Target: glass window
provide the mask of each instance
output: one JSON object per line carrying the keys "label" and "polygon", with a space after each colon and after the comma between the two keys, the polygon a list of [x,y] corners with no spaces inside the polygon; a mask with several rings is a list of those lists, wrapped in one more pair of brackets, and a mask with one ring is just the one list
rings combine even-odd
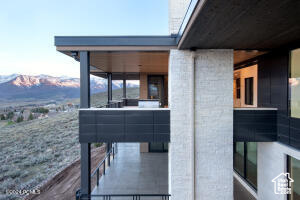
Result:
{"label": "glass window", "polygon": [[290,200],[300,200],[300,160],[298,160],[292,157],[289,157],[289,171],[291,175],[291,178],[295,181],[291,184],[292,192],[290,196]]}
{"label": "glass window", "polygon": [[156,75],[151,75],[149,76],[148,77],[148,98],[151,99],[156,99],[160,100],[161,105],[163,108],[164,104],[164,77],[159,75],[155,76]]}
{"label": "glass window", "polygon": [[253,105],[253,77],[249,77],[251,78],[245,78],[245,104],[248,105]]}
{"label": "glass window", "polygon": [[234,170],[242,177],[255,189],[257,188],[257,143],[255,142],[235,142],[234,145]]}
{"label": "glass window", "polygon": [[257,185],[257,143],[255,142],[247,142],[247,148],[246,165],[246,178],[256,189]]}
{"label": "glass window", "polygon": [[168,152],[168,143],[151,143],[153,142],[149,143],[149,152]]}
{"label": "glass window", "polygon": [[290,68],[291,76],[289,80],[290,88],[290,97],[291,113],[291,117],[293,117],[300,118],[300,49],[296,49],[296,50],[291,51],[290,58]]}
{"label": "glass window", "polygon": [[240,175],[245,176],[243,175],[244,173],[244,142],[237,142],[235,143],[234,156],[234,168]]}

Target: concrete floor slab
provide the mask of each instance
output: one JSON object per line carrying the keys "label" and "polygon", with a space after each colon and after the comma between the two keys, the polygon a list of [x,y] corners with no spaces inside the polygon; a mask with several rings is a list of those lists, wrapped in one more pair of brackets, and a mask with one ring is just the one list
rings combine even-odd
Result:
{"label": "concrete floor slab", "polygon": [[[99,186],[93,190],[92,194],[103,194],[101,195],[110,194],[168,194],[168,153],[140,153],[138,143],[118,143],[118,152],[115,157],[115,159],[111,162],[111,166],[106,170],[106,175],[102,176],[99,182]],[[255,200],[255,198],[234,178],[234,200]],[[112,197],[111,200],[133,200],[132,196],[130,197]],[[161,197],[141,197],[141,200],[161,200]],[[102,200],[104,197],[93,197],[92,200]]]}
{"label": "concrete floor slab", "polygon": [[[106,170],[106,175],[102,176],[99,182],[99,186],[93,190],[92,194],[168,194],[168,153],[140,153],[138,143],[118,143],[118,152],[115,157],[115,159],[111,162],[111,166]],[[125,198],[117,197],[112,197],[112,200],[121,200],[132,199],[132,197]],[[140,199],[156,199],[152,197],[144,197]],[[103,199],[101,198],[94,198],[92,199]],[[161,197],[156,198],[161,200]]]}

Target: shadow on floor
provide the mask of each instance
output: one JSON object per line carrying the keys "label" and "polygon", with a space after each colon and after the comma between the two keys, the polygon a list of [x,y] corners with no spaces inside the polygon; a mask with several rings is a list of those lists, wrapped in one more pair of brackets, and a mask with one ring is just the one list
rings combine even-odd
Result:
{"label": "shadow on floor", "polygon": [[241,184],[240,183],[235,177],[234,179],[234,200],[256,200],[256,199],[251,193],[247,191],[245,187]]}

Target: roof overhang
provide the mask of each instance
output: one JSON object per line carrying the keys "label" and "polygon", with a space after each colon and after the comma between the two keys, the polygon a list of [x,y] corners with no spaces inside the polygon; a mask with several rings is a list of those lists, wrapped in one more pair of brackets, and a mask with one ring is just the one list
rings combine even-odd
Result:
{"label": "roof overhang", "polygon": [[192,0],[179,31],[177,41],[179,49],[218,49],[267,50],[290,46],[300,42],[300,0],[251,0],[247,1],[229,0]]}
{"label": "roof overhang", "polygon": [[91,73],[102,77],[105,76],[103,72],[111,72],[115,74],[115,79],[123,78],[123,73],[128,73],[127,79],[137,79],[137,74],[133,75],[132,73],[158,73],[163,74],[168,72],[168,61],[169,49],[177,49],[176,36],[170,35],[172,36],[55,36],[55,45],[58,51],[73,57],[77,60],[80,60],[78,51],[90,51],[90,65],[95,68]]}
{"label": "roof overhang", "polygon": [[163,51],[167,51],[171,49],[177,48],[176,37],[172,35],[170,36],[55,36],[55,45],[58,51],[85,51],[83,50],[92,51]]}
{"label": "roof overhang", "polygon": [[235,64],[242,63],[248,59],[252,59],[267,52],[267,51],[283,47],[296,46],[300,44],[300,0],[253,0],[249,1],[229,0],[191,0],[190,4],[177,35],[163,36],[55,36],[55,45],[58,51],[70,56],[75,52],[82,51],[90,51],[91,65],[97,68],[99,73],[105,72],[122,73],[140,73],[144,72],[157,73],[167,73],[168,69],[168,54],[171,49],[235,49]]}

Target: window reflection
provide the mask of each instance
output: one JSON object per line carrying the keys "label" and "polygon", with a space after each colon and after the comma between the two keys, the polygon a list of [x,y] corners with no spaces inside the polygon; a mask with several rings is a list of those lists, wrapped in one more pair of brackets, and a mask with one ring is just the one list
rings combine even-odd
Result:
{"label": "window reflection", "polygon": [[248,142],[247,145],[247,149],[246,170],[247,168],[246,175],[247,179],[252,185],[256,186],[257,184],[257,143],[253,142]]}
{"label": "window reflection", "polygon": [[291,117],[293,117],[300,118],[300,83],[299,85],[300,79],[300,49],[296,49],[296,50],[291,51],[290,60],[290,68],[291,66],[290,72],[291,70],[291,76],[289,80],[290,90],[290,95],[291,113]]}
{"label": "window reflection", "polygon": [[290,196],[290,200],[300,200],[300,160],[298,160],[292,157],[289,157],[289,171],[291,175],[291,177],[294,181],[291,186],[292,190],[292,194]]}
{"label": "window reflection", "polygon": [[235,143],[234,160],[234,167],[237,172],[242,175],[244,174],[244,143],[242,142],[237,142]]}
{"label": "window reflection", "polygon": [[255,142],[235,142],[234,145],[234,170],[242,177],[255,189],[257,188],[257,143]]}

